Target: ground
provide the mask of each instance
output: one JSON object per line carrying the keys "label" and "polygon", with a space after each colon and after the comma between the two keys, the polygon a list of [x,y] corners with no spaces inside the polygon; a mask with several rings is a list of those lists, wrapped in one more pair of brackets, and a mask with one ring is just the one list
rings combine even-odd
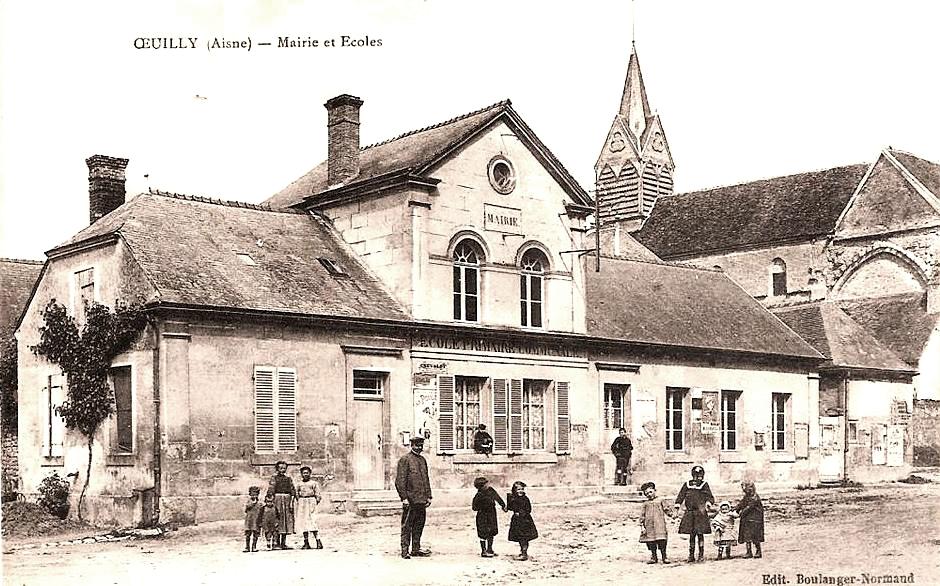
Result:
{"label": "ground", "polygon": [[[8,585],[213,584],[303,583],[404,585],[409,584],[644,584],[781,584],[838,583],[839,576],[855,577],[854,584],[865,584],[865,576],[914,577],[915,584],[940,584],[940,484],[890,484],[866,487],[806,490],[764,496],[767,517],[764,559],[742,559],[743,547],[736,547],[731,561],[716,561],[715,547],[706,542],[706,563],[686,563],[687,544],[670,525],[669,552],[674,564],[647,566],[648,550],[638,542],[637,503],[604,500],[536,506],[533,514],[542,536],[530,546],[531,561],[521,562],[510,559],[517,549],[505,539],[508,517],[503,517],[495,548],[500,556],[491,560],[480,558],[470,510],[429,509],[425,545],[434,550],[430,558],[403,560],[398,557],[398,519],[391,517],[360,518],[349,514],[321,515],[322,537],[327,549],[244,553],[240,522],[209,523],[168,533],[158,539],[31,548],[20,548],[32,540],[5,540],[3,559],[3,583]],[[296,547],[302,541],[294,535],[289,543]]]}

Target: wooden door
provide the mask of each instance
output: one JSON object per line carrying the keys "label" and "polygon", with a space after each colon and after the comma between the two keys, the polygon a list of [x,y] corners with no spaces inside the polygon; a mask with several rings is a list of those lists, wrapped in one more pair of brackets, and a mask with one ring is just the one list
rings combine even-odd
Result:
{"label": "wooden door", "polygon": [[843,433],[841,417],[820,417],[820,452],[819,479],[823,482],[836,482],[841,480],[843,476]]}
{"label": "wooden door", "polygon": [[364,490],[373,489],[383,489],[385,476],[383,452],[384,435],[383,422],[383,400],[353,400],[353,428],[354,440],[352,466],[354,473],[354,485],[356,489]]}

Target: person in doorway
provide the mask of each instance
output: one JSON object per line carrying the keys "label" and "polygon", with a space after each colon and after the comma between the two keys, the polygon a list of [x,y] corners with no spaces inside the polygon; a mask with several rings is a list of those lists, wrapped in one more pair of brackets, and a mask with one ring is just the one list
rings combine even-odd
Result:
{"label": "person in doorway", "polygon": [[672,508],[665,504],[663,500],[657,497],[655,482],[646,482],[641,487],[641,493],[648,499],[644,503],[639,519],[641,530],[639,541],[646,544],[651,554],[651,559],[646,563],[653,564],[658,563],[657,550],[659,551],[663,564],[669,564],[666,551],[668,535],[665,515],[673,516]]}
{"label": "person in doorway", "polygon": [[297,498],[295,528],[297,532],[302,532],[304,541],[302,549],[310,549],[309,534],[315,539],[316,549],[323,549],[323,545],[318,535],[317,509],[322,497],[322,492],[319,483],[312,476],[312,471],[310,467],[305,465],[300,468],[301,480],[296,484]]}
{"label": "person in doorway", "polygon": [[293,549],[287,545],[287,535],[295,533],[294,501],[296,497],[296,492],[292,477],[287,475],[288,465],[286,461],[281,460],[275,464],[275,474],[270,480],[266,496],[272,496],[274,500],[274,505],[277,512],[279,537],[275,549]]}
{"label": "person in doorway", "polygon": [[704,480],[705,473],[703,466],[695,465],[691,471],[692,479],[683,484],[675,500],[675,508],[677,512],[683,502],[686,509],[680,522],[679,533],[689,535],[689,551],[688,562],[694,562],[695,544],[698,543],[698,554],[697,561],[702,562],[704,558],[704,534],[711,534],[710,519],[708,513],[709,504],[714,505],[715,501],[709,486]]}
{"label": "person in doorway", "polygon": [[261,518],[263,506],[259,501],[260,487],[252,485],[249,489],[249,498],[245,507],[244,533],[245,539],[245,547],[244,552],[257,552],[257,543],[261,526]]}
{"label": "person in doorway", "polygon": [[528,561],[528,547],[530,542],[538,537],[538,530],[531,515],[532,507],[530,500],[526,495],[526,483],[517,480],[512,486],[511,492],[507,494],[506,504],[507,510],[512,511],[512,515],[508,537],[509,541],[519,542],[520,554],[514,558],[520,561]]}
{"label": "person in doorway", "polygon": [[484,454],[488,456],[493,452],[493,439],[490,434],[486,431],[486,425],[481,423],[478,428],[473,437],[473,448],[476,453]]}
{"label": "person in doorway", "polygon": [[421,547],[421,541],[426,519],[426,509],[431,503],[432,496],[426,459],[421,455],[426,440],[418,435],[410,439],[410,451],[399,459],[396,472],[395,487],[402,502],[401,533],[401,557],[407,559],[414,557],[425,557],[430,555],[430,551]]}
{"label": "person in doorway", "polygon": [[616,462],[615,485],[628,485],[630,464],[633,448],[632,443],[624,428],[620,428],[618,437],[613,442],[611,446],[611,451],[615,457]]}
{"label": "person in doorway", "polygon": [[[754,482],[750,481],[743,481],[741,485],[743,497],[736,506],[735,510],[739,516],[739,525],[738,542],[746,544],[745,558],[762,558],[761,544],[764,540],[764,512],[761,500],[757,494]],[[756,550],[752,552],[752,543]]]}
{"label": "person in doorway", "polygon": [[506,504],[496,491],[489,484],[488,480],[484,477],[477,477],[474,482],[477,492],[472,501],[472,510],[476,511],[476,526],[481,548],[481,556],[488,558],[498,555],[493,550],[494,537],[498,534],[498,521],[496,511],[497,502],[503,511],[507,510]]}

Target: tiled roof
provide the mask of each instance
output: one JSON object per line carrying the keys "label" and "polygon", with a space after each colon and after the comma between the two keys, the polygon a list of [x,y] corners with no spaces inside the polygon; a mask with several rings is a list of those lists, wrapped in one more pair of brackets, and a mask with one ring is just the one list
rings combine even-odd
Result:
{"label": "tiled roof", "polygon": [[[330,228],[313,216],[295,211],[272,211],[262,206],[156,192],[140,194],[80,233],[68,243],[110,234],[119,235],[126,243],[162,302],[179,304],[316,315],[393,319],[406,319],[405,311],[400,306]],[[330,259],[344,270],[348,276],[332,276],[318,258]]]}
{"label": "tiled roof", "polygon": [[[823,358],[815,350],[721,272],[667,264],[604,257],[599,274],[592,266],[586,266],[587,312],[587,334],[604,338],[680,348],[723,350],[790,357]],[[583,260],[593,264],[593,258]]]}
{"label": "tiled roof", "polygon": [[12,335],[22,312],[30,296],[43,267],[43,261],[24,260],[0,258],[0,340],[5,339]]}
{"label": "tiled roof", "polygon": [[940,198],[940,164],[934,163],[902,151],[893,150],[889,150],[890,154],[893,156],[925,186],[935,196]]}
{"label": "tiled roof", "polygon": [[[506,115],[523,127],[523,133],[543,151],[560,178],[575,189],[577,203],[590,204],[588,196],[564,167],[515,113],[508,99],[489,106],[443,122],[408,132],[388,140],[360,148],[360,173],[344,185],[351,186],[395,172],[407,171],[420,172],[456,146],[501,116]],[[304,175],[268,199],[265,203],[278,208],[285,208],[299,204],[307,197],[322,193],[330,187],[327,182],[327,161],[323,161]]]}
{"label": "tiled roof", "polygon": [[833,302],[816,302],[772,310],[774,314],[828,359],[832,366],[838,367],[859,368],[908,372],[916,369],[906,363],[882,344],[870,333],[857,323]]}
{"label": "tiled roof", "polygon": [[867,170],[867,165],[860,164],[810,172],[660,198],[644,227],[633,235],[662,258],[666,258],[775,243],[789,240],[809,238],[831,232],[844,208]]}
{"label": "tiled roof", "polygon": [[918,366],[931,333],[940,327],[940,314],[927,314],[926,309],[926,293],[910,293],[880,297],[839,301],[839,305],[853,320],[861,325],[883,344],[900,358],[909,364]]}

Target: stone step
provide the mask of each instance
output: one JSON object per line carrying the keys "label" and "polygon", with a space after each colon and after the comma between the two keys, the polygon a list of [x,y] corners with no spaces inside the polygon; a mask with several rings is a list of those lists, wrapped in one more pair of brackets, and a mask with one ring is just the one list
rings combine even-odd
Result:
{"label": "stone step", "polygon": [[348,502],[355,513],[361,516],[367,517],[372,516],[389,516],[401,514],[402,507],[401,502],[396,491],[384,490],[358,490],[353,492]]}
{"label": "stone step", "polygon": [[601,490],[601,494],[611,500],[630,502],[641,502],[647,499],[640,493],[638,485],[604,485]]}

